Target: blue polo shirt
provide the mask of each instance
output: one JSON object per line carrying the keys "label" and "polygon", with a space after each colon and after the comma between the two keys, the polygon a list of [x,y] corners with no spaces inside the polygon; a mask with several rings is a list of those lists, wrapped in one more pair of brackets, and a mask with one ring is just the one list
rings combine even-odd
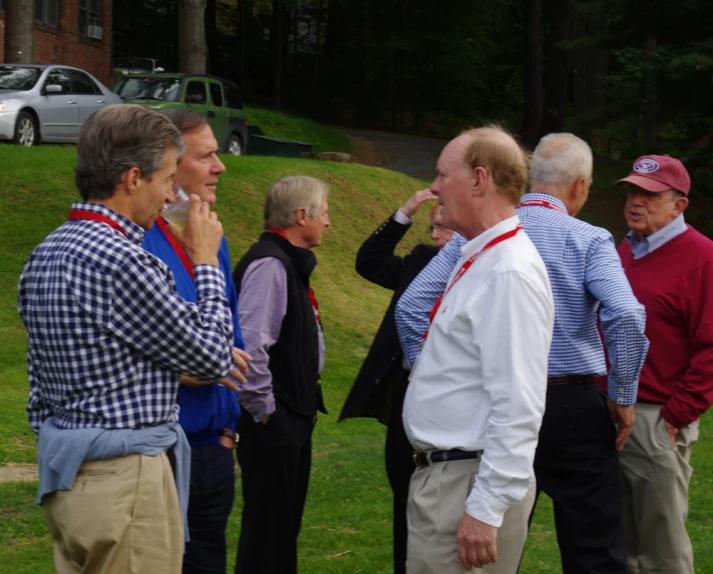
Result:
{"label": "blue polo shirt", "polygon": [[[237,393],[219,384],[212,384],[199,387],[189,387],[181,385],[178,392],[178,401],[180,406],[179,421],[191,445],[203,445],[216,443],[220,440],[218,433],[224,428],[235,429],[235,424],[241,413]],[[145,235],[142,246],[146,250],[155,255],[167,264],[173,273],[179,295],[187,301],[196,302],[195,282],[159,226],[155,224]],[[225,279],[226,293],[233,318],[235,346],[244,350],[244,345],[238,319],[238,294],[232,278],[232,268],[227,243],[224,236],[218,254],[219,267]]]}

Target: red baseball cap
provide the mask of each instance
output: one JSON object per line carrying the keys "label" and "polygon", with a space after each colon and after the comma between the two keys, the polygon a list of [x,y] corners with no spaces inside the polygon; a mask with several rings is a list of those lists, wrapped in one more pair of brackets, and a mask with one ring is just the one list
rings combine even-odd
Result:
{"label": "red baseball cap", "polygon": [[673,189],[688,196],[691,184],[690,176],[681,161],[666,155],[650,155],[640,157],[634,162],[633,169],[628,176],[615,182],[615,187],[625,183],[630,183],[651,192],[661,192]]}

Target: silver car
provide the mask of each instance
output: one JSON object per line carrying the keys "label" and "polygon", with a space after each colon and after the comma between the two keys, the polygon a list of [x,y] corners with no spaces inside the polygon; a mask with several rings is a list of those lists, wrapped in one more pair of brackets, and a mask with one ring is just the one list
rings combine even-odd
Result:
{"label": "silver car", "polygon": [[80,127],[90,114],[106,105],[122,103],[122,99],[114,94],[95,78],[81,69],[58,65],[0,64],[0,140],[8,140],[20,145],[29,146],[45,143],[77,143]]}

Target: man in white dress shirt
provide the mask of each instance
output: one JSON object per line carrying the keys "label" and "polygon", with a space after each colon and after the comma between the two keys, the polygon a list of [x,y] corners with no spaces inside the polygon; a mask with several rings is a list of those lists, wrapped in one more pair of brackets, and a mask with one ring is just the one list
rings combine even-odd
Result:
{"label": "man in white dress shirt", "polygon": [[[554,304],[547,271],[540,255],[523,230],[515,211],[527,182],[527,157],[512,137],[496,125],[466,131],[445,147],[437,163],[437,177],[430,188],[442,206],[443,223],[469,240],[440,300],[436,303],[423,349],[414,366],[404,405],[404,424],[418,467],[411,480],[408,513],[408,548],[407,569],[410,574],[450,574],[481,567],[485,573],[515,574],[522,548],[507,547],[508,530],[527,513],[507,511],[521,502],[533,485],[533,460],[545,403],[548,357],[554,323]],[[498,541],[504,552],[498,556]]]}

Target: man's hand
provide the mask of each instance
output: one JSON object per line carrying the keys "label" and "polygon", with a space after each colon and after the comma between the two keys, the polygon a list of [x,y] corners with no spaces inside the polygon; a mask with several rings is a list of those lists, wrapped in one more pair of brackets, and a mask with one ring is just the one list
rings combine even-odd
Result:
{"label": "man's hand", "polygon": [[[237,348],[233,348],[233,361],[237,368],[232,368],[229,376],[217,381],[201,381],[185,375],[181,375],[181,384],[189,386],[195,387],[218,383],[236,392],[241,392],[240,384],[246,384],[246,379],[244,375],[248,373],[248,362],[253,359],[249,354],[242,350]],[[237,379],[238,383],[235,382]]]}
{"label": "man's hand", "polygon": [[679,431],[680,430],[664,420],[665,426],[671,440],[673,448],[676,444],[676,438]]}
{"label": "man's hand", "polygon": [[264,417],[261,422],[265,425],[268,423],[270,416],[271,415],[268,415]]}
{"label": "man's hand", "polygon": [[438,198],[428,189],[423,189],[414,193],[414,194],[399,210],[407,216],[412,217],[418,211],[424,202]]}
{"label": "man's hand", "polygon": [[491,526],[472,517],[464,512],[456,537],[458,556],[465,570],[470,571],[472,567],[479,568],[497,561],[497,536],[498,528]]}
{"label": "man's hand", "polygon": [[222,225],[214,212],[211,212],[208,203],[201,201],[198,195],[191,194],[191,205],[187,217],[187,222],[183,231],[172,225],[169,225],[169,230],[186,252],[193,265],[206,264],[218,266],[217,253],[220,247],[223,231]]}
{"label": "man's hand", "polygon": [[611,419],[618,427],[615,445],[618,452],[622,450],[630,434],[636,418],[633,405],[625,406],[619,405],[608,398],[607,405],[610,413]]}

